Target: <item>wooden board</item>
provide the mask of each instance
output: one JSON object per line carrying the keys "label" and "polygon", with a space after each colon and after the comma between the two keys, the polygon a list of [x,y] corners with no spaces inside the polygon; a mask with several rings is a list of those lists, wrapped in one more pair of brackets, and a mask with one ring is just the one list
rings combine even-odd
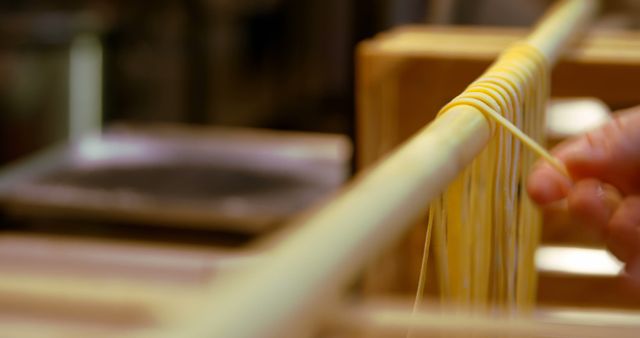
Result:
{"label": "wooden board", "polygon": [[243,248],[227,249],[169,244],[147,243],[46,235],[4,232],[0,236],[0,330],[3,336],[20,337],[111,337],[134,333],[143,333],[170,324],[188,309],[197,308],[198,301],[206,291],[210,282],[227,271],[252,264],[261,254]]}

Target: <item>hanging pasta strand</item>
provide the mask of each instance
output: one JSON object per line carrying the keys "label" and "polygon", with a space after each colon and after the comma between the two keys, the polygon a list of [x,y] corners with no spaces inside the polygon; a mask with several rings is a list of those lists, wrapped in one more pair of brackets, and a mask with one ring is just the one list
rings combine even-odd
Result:
{"label": "hanging pasta strand", "polygon": [[[566,174],[564,166],[539,145],[544,138],[544,110],[549,92],[549,66],[543,55],[535,48],[525,43],[519,43],[506,50],[486,72],[440,111],[439,116],[458,105],[470,105],[481,111],[490,122],[493,136],[485,150],[455,180],[430,209],[428,231],[425,245],[429,245],[431,232],[433,236],[441,300],[460,308],[482,311],[489,309],[509,313],[524,312],[532,309],[535,296],[536,281],[533,260],[540,232],[540,216],[525,192],[525,182],[537,154],[549,161],[559,172]],[[422,261],[420,287],[415,304],[419,304],[424,283],[426,261]]]}

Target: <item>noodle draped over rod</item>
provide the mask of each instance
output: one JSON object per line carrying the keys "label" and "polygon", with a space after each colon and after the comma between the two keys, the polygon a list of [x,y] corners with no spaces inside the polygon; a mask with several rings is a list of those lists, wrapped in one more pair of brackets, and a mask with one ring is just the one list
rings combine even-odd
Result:
{"label": "noodle draped over rod", "polygon": [[482,112],[489,122],[492,137],[488,145],[469,167],[463,171],[441,196],[431,203],[423,261],[415,308],[420,304],[425,281],[426,264],[432,233],[441,300],[456,306],[480,311],[495,310],[511,313],[531,310],[534,304],[536,285],[534,255],[539,239],[541,217],[526,194],[525,181],[538,154],[560,172],[567,175],[564,165],[539,145],[544,139],[544,120],[546,103],[549,95],[550,66],[544,56],[534,47],[525,43],[518,43],[507,49],[482,76],[468,86],[465,91],[441,109],[438,115],[444,114],[452,108],[461,105],[471,106]]}

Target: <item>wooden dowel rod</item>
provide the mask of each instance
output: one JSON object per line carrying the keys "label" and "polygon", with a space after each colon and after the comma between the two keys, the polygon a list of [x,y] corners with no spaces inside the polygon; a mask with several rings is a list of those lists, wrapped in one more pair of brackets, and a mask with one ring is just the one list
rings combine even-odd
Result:
{"label": "wooden dowel rod", "polygon": [[597,12],[599,7],[599,1],[595,0],[564,0],[556,2],[553,6],[537,24],[531,34],[527,37],[526,42],[535,47],[546,57],[551,66],[555,64],[558,58],[571,43],[585,31]]}
{"label": "wooden dowel rod", "polygon": [[[261,263],[249,270],[218,280],[205,300],[207,304],[188,320],[166,332],[164,336],[181,337],[267,337],[298,336],[310,328],[315,315],[321,315],[329,302],[335,301],[341,288],[355,276],[369,259],[373,258],[402,234],[429,201],[440,193],[485,146],[489,138],[489,127],[481,112],[469,106],[457,106],[435,120],[373,169],[362,175],[344,192],[305,221],[269,252]],[[539,26],[544,32],[533,34],[528,43],[538,47],[549,61],[554,61],[562,44],[577,33],[594,13],[595,6],[578,5],[585,0],[571,0],[554,10]],[[564,10],[565,5],[572,11]]]}
{"label": "wooden dowel rod", "polygon": [[215,287],[207,298],[211,301],[199,312],[201,317],[198,321],[188,322],[174,333],[176,337],[273,337],[298,336],[290,331],[305,330],[316,311],[327,305],[325,301],[334,300],[339,289],[354,276],[367,261],[395,240],[427,205],[474,157],[486,143],[489,137],[489,127],[483,115],[478,111],[461,106],[453,109],[420,132],[375,168],[361,177],[337,198],[306,220],[302,226],[283,240],[257,265],[250,270],[241,272]]}

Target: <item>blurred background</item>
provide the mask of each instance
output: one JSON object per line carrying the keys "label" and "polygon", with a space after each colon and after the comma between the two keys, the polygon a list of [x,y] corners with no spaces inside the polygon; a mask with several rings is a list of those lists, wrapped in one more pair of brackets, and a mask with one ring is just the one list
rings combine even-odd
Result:
{"label": "blurred background", "polygon": [[[444,37],[472,33],[487,37],[513,37],[512,31],[483,31],[479,26],[530,27],[553,1],[543,0],[173,0],[144,1],[102,0],[0,0],[0,247],[0,308],[5,295],[18,294],[14,310],[24,315],[23,301],[38,310],[23,317],[30,318],[58,310],[60,292],[86,290],[87,298],[111,310],[111,299],[93,295],[104,280],[116,280],[130,288],[111,290],[107,295],[149,294],[154,296],[172,294],[163,288],[178,285],[185,290],[203,288],[217,272],[252,261],[264,249],[250,245],[334,194],[349,180],[355,169],[354,159],[363,146],[356,143],[356,48],[361,41],[378,36],[376,44],[402,36],[403,32],[385,33],[394,27],[411,24],[462,25],[462,29],[425,28],[428,35]],[[598,124],[609,118],[609,109],[640,101],[634,86],[640,74],[640,40],[631,35],[595,38],[582,58],[559,67],[562,94],[609,95],[592,104]],[[549,263],[567,262],[568,267],[552,268],[555,278],[541,279],[541,285],[555,291],[547,298],[581,300],[589,293],[598,305],[620,304],[636,309],[640,293],[599,292],[618,288],[620,265],[599,247],[573,260],[566,251],[546,251]],[[464,64],[454,82],[447,71],[440,72],[442,56],[434,52],[433,64],[408,61],[398,80],[403,90],[406,128],[384,136],[390,139],[420,126],[425,119],[421,103],[434,103],[438,107],[451,98],[441,87],[457,94],[490,61],[481,54],[476,61],[462,57],[454,61]],[[425,229],[416,226],[404,256],[394,257],[407,273],[376,268],[375,282],[394,275],[403,282],[383,290],[413,293]],[[598,28],[630,31],[640,29],[640,0],[602,1],[604,9],[597,22]],[[571,224],[551,234],[565,245],[601,245]],[[562,106],[563,126],[573,127],[585,116],[586,106],[575,106],[571,115]],[[84,317],[82,305],[68,315],[79,322],[104,320]],[[592,273],[582,289],[575,287],[576,275]],[[107,315],[127,322],[127,312],[106,311]],[[574,74],[586,76],[597,85],[574,82]],[[575,266],[586,266],[587,272],[568,274]],[[616,86],[607,85],[617,76],[627,76]],[[459,51],[454,40],[441,49]],[[606,53],[610,45],[625,53]],[[602,65],[602,54],[611,64]],[[177,293],[177,302],[188,297]],[[597,270],[600,259],[606,268]]]}
{"label": "blurred background", "polygon": [[[430,0],[345,0],[276,0],[206,1],[202,0],[141,2],[88,0],[84,1],[4,1],[0,2],[0,145],[0,165],[56,142],[117,121],[158,122],[181,122],[197,124],[244,126],[339,133],[353,137],[354,127],[353,79],[354,75],[354,50],[357,42],[393,26],[409,23],[508,25],[530,25],[542,12],[549,1],[518,0]],[[633,18],[627,10],[623,21]],[[630,8],[619,2],[619,7]]]}
{"label": "blurred background", "polygon": [[[0,111],[0,165],[50,144],[115,121],[154,121],[258,127],[339,133],[353,137],[354,129],[354,50],[357,42],[395,25],[411,23],[504,25],[530,25],[543,11],[550,1],[520,0],[373,0],[307,0],[303,1],[283,0],[203,0],[139,2],[121,1],[0,1]],[[637,3],[633,1],[606,1],[612,25],[637,26]]]}
{"label": "blurred background", "polygon": [[[49,2],[51,1],[0,1],[0,168],[12,169],[0,176],[0,216],[9,213],[12,227],[20,217],[32,218],[81,219],[99,223],[108,222],[156,224],[171,219],[176,223],[280,223],[318,201],[345,182],[353,172],[356,153],[355,58],[357,43],[397,26],[412,24],[530,27],[552,1],[543,0],[305,0],[200,0],[140,2],[98,0]],[[628,29],[638,27],[640,6],[637,1],[607,1],[598,25]],[[259,204],[264,209],[262,214],[256,211]],[[289,182],[293,174],[299,181]]]}

